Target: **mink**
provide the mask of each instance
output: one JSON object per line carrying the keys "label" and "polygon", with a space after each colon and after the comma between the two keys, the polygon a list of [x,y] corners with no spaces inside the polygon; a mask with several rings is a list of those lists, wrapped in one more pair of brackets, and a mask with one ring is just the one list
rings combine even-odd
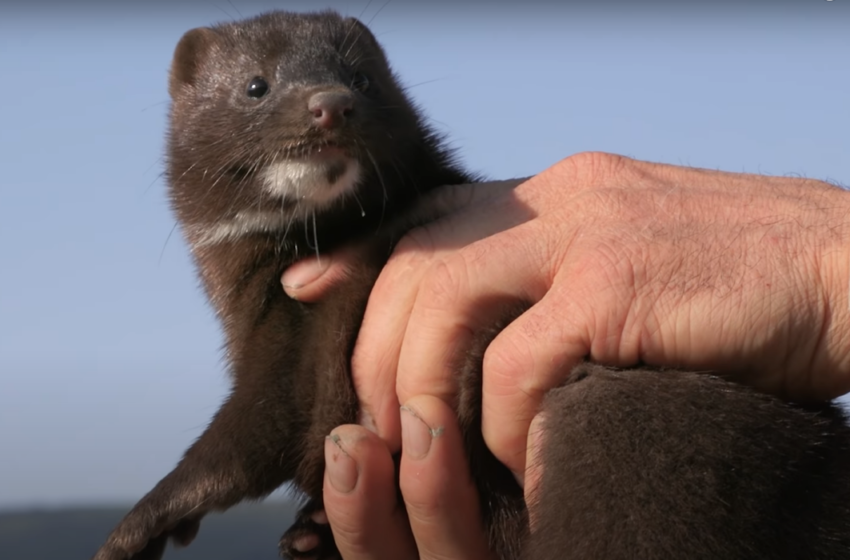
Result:
{"label": "mink", "polygon": [[[435,215],[437,187],[478,182],[482,178],[462,169],[400,85],[379,42],[362,22],[330,11],[302,14],[277,11],[242,21],[189,30],[176,46],[170,73],[171,104],[167,148],[167,176],[172,206],[193,254],[202,284],[224,330],[233,388],[203,434],[188,449],[176,467],[131,509],[95,556],[95,560],[159,559],[169,541],[186,546],[195,537],[205,514],[226,509],[246,499],[260,499],[290,480],[312,500],[280,542],[281,553],[298,558],[339,558],[329,527],[314,522],[310,514],[321,507],[325,436],[336,426],[355,421],[358,406],[348,365],[370,289],[400,236]],[[521,488],[507,468],[489,452],[481,435],[481,361],[488,342],[530,302],[495,302],[504,318],[479,333],[459,369],[458,415],[491,546],[498,558],[834,558],[850,556],[850,436],[842,410],[829,403],[812,409],[791,405],[712,375],[652,369],[615,369],[583,363],[545,398],[541,490],[526,503]],[[361,258],[350,276],[317,304],[289,299],[280,286],[281,272],[300,258],[355,242]],[[315,549],[297,550],[295,540],[307,534],[319,535]]]}

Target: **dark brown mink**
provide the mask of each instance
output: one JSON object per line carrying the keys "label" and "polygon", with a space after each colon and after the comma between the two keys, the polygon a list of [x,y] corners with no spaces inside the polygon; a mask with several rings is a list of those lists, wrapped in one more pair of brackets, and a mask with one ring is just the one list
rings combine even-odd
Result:
{"label": "dark brown mink", "polygon": [[[249,20],[187,31],[176,48],[170,74],[171,107],[167,171],[173,207],[193,252],[205,290],[224,328],[234,388],[207,428],[174,469],[129,512],[96,555],[95,560],[160,559],[169,540],[184,546],[195,537],[204,514],[267,495],[286,481],[293,481],[312,501],[280,542],[281,553],[300,558],[338,558],[329,527],[314,523],[309,514],[321,507],[324,437],[336,426],[354,421],[357,403],[349,375],[349,359],[371,286],[399,236],[438,210],[430,193],[440,186],[473,182],[478,178],[460,169],[399,86],[380,45],[362,22],[330,12],[303,14],[274,12]],[[481,360],[488,341],[528,302],[492,302],[504,318],[480,334],[459,371],[458,413],[491,544],[498,558],[850,558],[850,437],[842,411],[829,404],[811,410],[790,405],[712,376],[669,371],[617,370],[587,364],[578,367],[544,402],[543,479],[527,513],[521,487],[487,449],[479,433]],[[283,270],[298,258],[354,241],[363,257],[351,277],[319,303],[305,304],[286,297],[279,283]],[[318,547],[305,552],[292,546],[298,537],[313,533],[320,537]]]}

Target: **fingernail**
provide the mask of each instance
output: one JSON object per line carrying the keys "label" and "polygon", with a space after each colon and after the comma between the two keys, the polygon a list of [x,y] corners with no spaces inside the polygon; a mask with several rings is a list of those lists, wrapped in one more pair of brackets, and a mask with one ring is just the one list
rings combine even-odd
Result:
{"label": "fingernail", "polygon": [[541,457],[545,424],[545,417],[542,412],[533,419],[528,431],[527,441],[526,464],[523,488],[525,489],[527,495],[536,492],[539,485],[542,474],[541,469],[539,468]]}
{"label": "fingernail", "polygon": [[543,413],[539,413],[533,418],[529,428],[527,442],[527,446],[533,453],[537,453],[540,449],[545,423],[545,417]]}
{"label": "fingernail", "polygon": [[402,444],[402,449],[404,454],[413,459],[422,459],[428,454],[433,438],[441,435],[443,431],[443,427],[431,428],[424,422],[419,417],[414,410],[405,406],[401,406]]}
{"label": "fingernail", "polygon": [[318,258],[312,258],[296,263],[286,270],[282,276],[281,281],[284,288],[289,289],[299,289],[311,283],[317,279],[328,269],[330,262],[329,258],[320,259]]}
{"label": "fingernail", "polygon": [[343,447],[339,436],[334,433],[326,437],[325,446],[325,452],[326,472],[332,486],[341,493],[348,493],[352,491],[356,485],[358,477],[357,467],[354,461],[347,453]]}

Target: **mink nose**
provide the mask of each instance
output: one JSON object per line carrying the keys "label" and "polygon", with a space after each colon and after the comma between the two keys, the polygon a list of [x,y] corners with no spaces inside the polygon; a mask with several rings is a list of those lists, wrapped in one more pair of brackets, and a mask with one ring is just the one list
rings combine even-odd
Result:
{"label": "mink nose", "polygon": [[345,92],[321,92],[313,95],[309,98],[307,106],[309,111],[313,114],[315,124],[323,128],[329,129],[337,127],[344,123],[353,110],[354,102],[354,98],[352,94]]}

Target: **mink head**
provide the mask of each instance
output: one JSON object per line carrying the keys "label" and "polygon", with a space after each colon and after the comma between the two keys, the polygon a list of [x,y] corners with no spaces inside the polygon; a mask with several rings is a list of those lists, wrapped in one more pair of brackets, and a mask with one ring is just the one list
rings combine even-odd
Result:
{"label": "mink head", "polygon": [[173,204],[183,225],[202,230],[227,222],[244,228],[289,226],[318,212],[332,212],[353,220],[381,208],[389,202],[407,196],[414,168],[436,143],[393,76],[383,51],[369,30],[359,21],[330,12],[303,14],[273,12],[242,22],[187,31],[176,48],[171,68],[169,89],[172,100],[167,168]]}

